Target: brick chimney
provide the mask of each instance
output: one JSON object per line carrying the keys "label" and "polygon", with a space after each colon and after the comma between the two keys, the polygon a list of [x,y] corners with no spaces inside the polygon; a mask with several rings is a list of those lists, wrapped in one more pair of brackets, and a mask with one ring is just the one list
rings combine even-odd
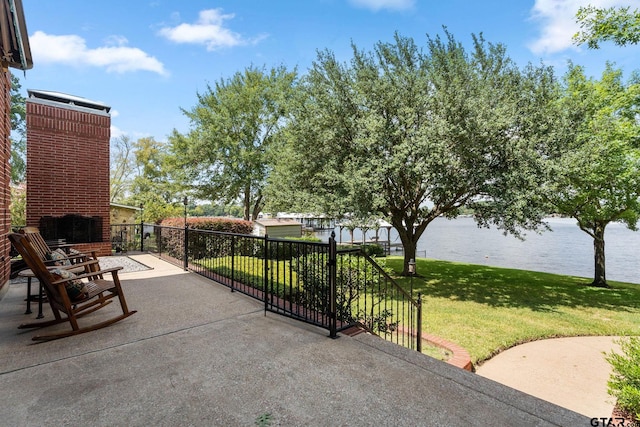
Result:
{"label": "brick chimney", "polygon": [[9,207],[10,203],[10,180],[11,176],[10,163],[11,152],[10,141],[11,126],[10,119],[10,91],[11,87],[10,74],[8,70],[3,68],[0,74],[0,136],[1,140],[0,159],[0,207],[2,214],[0,218],[0,227],[2,235],[0,243],[0,290],[9,288],[3,288],[6,283],[8,283],[10,275],[10,243],[7,236],[10,231],[11,221],[10,211]]}
{"label": "brick chimney", "polygon": [[[110,107],[99,102],[57,92],[29,90],[26,104],[27,134],[27,225],[39,227],[45,239],[65,238],[79,250],[96,250],[101,255],[111,255],[110,230],[110,150]],[[79,229],[91,229],[92,233],[79,232]],[[75,241],[69,241],[70,236],[79,236]]]}

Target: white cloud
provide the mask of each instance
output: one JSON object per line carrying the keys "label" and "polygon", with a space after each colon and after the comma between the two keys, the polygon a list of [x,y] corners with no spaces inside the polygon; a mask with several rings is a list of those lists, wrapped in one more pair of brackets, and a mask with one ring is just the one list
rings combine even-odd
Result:
{"label": "white cloud", "polygon": [[86,42],[82,37],[75,35],[50,35],[37,30],[29,39],[34,62],[45,63],[59,63],[73,65],[85,65],[104,68],[108,72],[123,73],[137,71],[148,71],[164,75],[168,74],[161,62],[140,49],[126,46],[127,42],[126,38],[119,36],[111,36],[105,46],[91,49],[86,46]]}
{"label": "white cloud", "polygon": [[192,24],[183,23],[173,27],[165,27],[160,30],[159,34],[167,39],[177,43],[182,43],[201,44],[206,46],[207,50],[212,51],[221,48],[225,48],[249,44],[254,44],[265,38],[265,36],[260,36],[253,39],[246,39],[241,35],[232,31],[225,26],[225,21],[233,19],[235,14],[223,14],[221,9],[209,9],[200,11],[198,20]]}
{"label": "white cloud", "polygon": [[348,0],[355,6],[370,9],[376,11],[383,9],[396,10],[404,10],[411,9],[415,4],[415,0]]}
{"label": "white cloud", "polygon": [[107,37],[104,43],[108,46],[125,46],[128,44],[128,40],[123,36],[114,35]]}
{"label": "white cloud", "polygon": [[110,128],[110,135],[111,139],[117,139],[125,135],[127,135],[128,134],[117,127],[113,125],[111,125]]}
{"label": "white cloud", "polygon": [[640,6],[640,1],[636,0],[536,0],[531,12],[531,16],[532,20],[540,24],[540,36],[528,45],[529,49],[536,54],[550,54],[560,52],[570,48],[577,49],[572,40],[572,36],[579,31],[579,24],[576,23],[575,15],[580,7],[590,5],[601,8],[606,8],[616,6],[631,6],[636,7]]}

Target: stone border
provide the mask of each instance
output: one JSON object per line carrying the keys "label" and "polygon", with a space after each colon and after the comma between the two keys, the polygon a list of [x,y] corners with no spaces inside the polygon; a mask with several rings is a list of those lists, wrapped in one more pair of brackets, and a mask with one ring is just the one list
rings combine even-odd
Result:
{"label": "stone border", "polygon": [[[437,336],[423,333],[422,335],[422,339],[437,347],[439,347],[449,351],[453,355],[444,362],[473,373],[474,369],[470,355],[466,349],[454,343]],[[363,328],[358,326],[352,326],[340,332],[349,336],[354,336],[367,331]],[[398,332],[403,333],[405,332],[401,326]]]}
{"label": "stone border", "polygon": [[466,349],[454,343],[434,335],[422,333],[422,339],[438,347],[444,348],[452,353],[452,356],[445,361],[452,365],[465,370],[473,372],[473,366],[470,355]]}

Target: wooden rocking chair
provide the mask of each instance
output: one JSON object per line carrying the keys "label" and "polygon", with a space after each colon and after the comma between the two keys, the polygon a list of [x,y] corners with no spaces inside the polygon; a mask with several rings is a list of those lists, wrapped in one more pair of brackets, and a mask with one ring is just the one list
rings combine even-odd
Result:
{"label": "wooden rocking chair", "polygon": [[[20,233],[25,235],[40,258],[50,268],[58,267],[69,271],[75,274],[101,270],[95,250],[89,253],[84,253],[76,251],[73,253],[66,253],[63,251],[57,251],[50,248],[40,233],[39,228],[27,226],[21,229]],[[32,279],[36,275],[28,268],[18,272],[18,275],[27,278],[27,308],[25,314],[31,314],[30,303],[34,297],[31,293],[31,283]],[[43,284],[40,283],[37,297],[38,303],[38,318],[44,317],[42,309],[43,295]]]}
{"label": "wooden rocking chair", "polygon": [[[31,243],[24,234],[10,233],[9,239],[17,251],[21,254],[27,265],[33,272],[43,286],[55,318],[53,320],[20,325],[19,329],[44,327],[66,322],[70,323],[72,330],[44,335],[36,335],[32,339],[37,341],[44,340],[51,340],[79,334],[103,328],[137,313],[128,309],[117,273],[122,267],[111,268],[105,270],[93,271],[78,275],[73,278],[61,278],[48,269]],[[109,304],[116,296],[119,300],[122,310],[122,314],[104,321],[84,327],[79,326],[78,319]],[[66,286],[76,279],[84,279],[89,281],[83,283],[81,297],[72,301],[68,294]],[[111,273],[112,281],[106,280],[102,278],[105,273]]]}
{"label": "wooden rocking chair", "polygon": [[[53,256],[56,252],[50,248],[40,233],[38,227],[24,227],[20,232],[25,235],[33,247],[35,251],[44,262],[48,265],[50,265],[56,261]],[[68,266],[72,264],[82,263],[95,264],[91,269],[95,270],[99,269],[97,262],[97,256],[95,251],[88,253],[77,252],[65,255],[65,259],[58,259],[58,261],[63,261],[65,265],[65,269],[71,269],[74,273],[79,272],[84,270],[84,268],[72,267]],[[91,261],[96,261],[93,263],[89,262]]]}

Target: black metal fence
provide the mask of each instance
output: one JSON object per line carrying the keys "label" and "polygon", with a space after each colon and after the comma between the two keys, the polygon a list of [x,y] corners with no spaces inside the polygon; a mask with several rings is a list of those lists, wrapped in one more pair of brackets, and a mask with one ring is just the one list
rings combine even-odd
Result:
{"label": "black metal fence", "polygon": [[144,251],[153,253],[161,258],[223,284],[232,290],[244,293],[264,302],[265,310],[300,320],[327,329],[331,337],[348,328],[359,327],[405,347],[421,351],[422,308],[420,294],[415,298],[398,285],[385,269],[383,261],[378,262],[358,249],[340,249],[333,234],[328,243],[324,243],[208,231],[190,228],[168,227],[144,224],[112,225],[112,247],[115,252]]}

